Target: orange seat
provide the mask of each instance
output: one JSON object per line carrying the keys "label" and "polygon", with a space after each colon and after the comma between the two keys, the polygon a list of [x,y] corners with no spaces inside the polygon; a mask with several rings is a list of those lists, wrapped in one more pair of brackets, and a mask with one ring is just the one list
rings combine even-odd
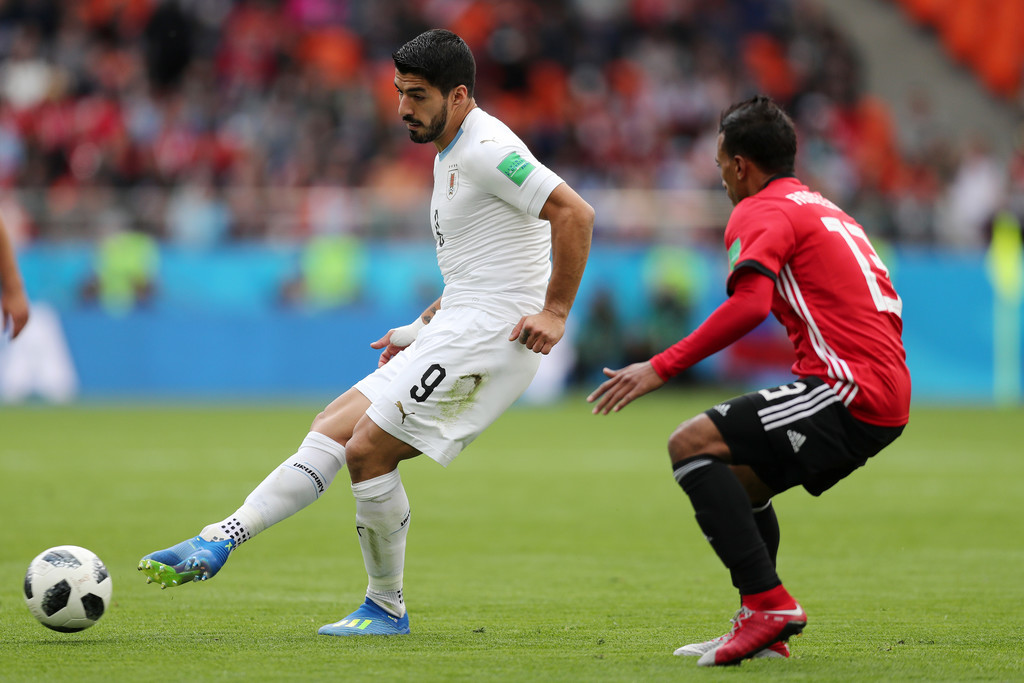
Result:
{"label": "orange seat", "polygon": [[987,34],[983,49],[978,56],[975,65],[985,85],[995,93],[1006,98],[1013,98],[1021,92],[1022,65],[1024,61],[1024,5],[1018,2],[996,2],[989,16]]}
{"label": "orange seat", "polygon": [[930,26],[937,26],[940,22],[940,18],[946,8],[946,4],[952,0],[897,0],[898,4],[902,5],[907,14],[916,22]]}

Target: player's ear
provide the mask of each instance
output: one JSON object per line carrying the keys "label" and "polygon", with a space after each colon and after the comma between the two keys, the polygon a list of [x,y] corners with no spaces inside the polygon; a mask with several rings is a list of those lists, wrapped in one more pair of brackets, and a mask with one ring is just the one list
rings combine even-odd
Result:
{"label": "player's ear", "polygon": [[459,85],[452,89],[450,95],[451,101],[453,106],[457,107],[464,103],[469,98],[468,93],[468,88],[464,85]]}
{"label": "player's ear", "polygon": [[738,180],[745,178],[749,170],[749,164],[748,160],[741,156],[738,155],[733,157],[735,169],[736,169],[736,176]]}

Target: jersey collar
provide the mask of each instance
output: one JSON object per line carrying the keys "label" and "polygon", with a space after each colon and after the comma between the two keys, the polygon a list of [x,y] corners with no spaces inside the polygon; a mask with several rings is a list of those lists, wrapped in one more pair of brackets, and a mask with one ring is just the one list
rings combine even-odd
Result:
{"label": "jersey collar", "polygon": [[440,161],[443,161],[446,156],[453,148],[458,141],[464,133],[464,128],[460,127],[458,131],[452,140],[446,148],[440,152],[439,151],[438,157]]}
{"label": "jersey collar", "polygon": [[786,178],[793,178],[797,177],[793,174],[783,173],[779,173],[773,175],[769,177],[758,191],[764,190],[767,186],[776,180]]}

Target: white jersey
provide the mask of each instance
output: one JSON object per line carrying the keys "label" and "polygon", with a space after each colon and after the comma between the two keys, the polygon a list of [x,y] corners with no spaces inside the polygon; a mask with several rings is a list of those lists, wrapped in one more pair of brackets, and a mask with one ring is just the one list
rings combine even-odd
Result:
{"label": "white jersey", "polygon": [[468,113],[453,141],[435,158],[433,191],[430,210],[430,223],[435,237],[438,262],[445,284],[441,307],[466,306],[481,309],[515,324],[522,315],[534,314],[542,310],[551,269],[551,235],[549,222],[538,217],[550,193],[564,181],[535,158],[522,141],[504,123],[476,107]]}

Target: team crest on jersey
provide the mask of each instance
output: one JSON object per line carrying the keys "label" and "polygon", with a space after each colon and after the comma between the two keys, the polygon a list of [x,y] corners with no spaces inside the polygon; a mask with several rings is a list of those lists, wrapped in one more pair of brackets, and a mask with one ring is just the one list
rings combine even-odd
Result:
{"label": "team crest on jersey", "polygon": [[447,186],[447,200],[452,200],[458,190],[459,184],[459,169],[456,167],[448,169]]}

